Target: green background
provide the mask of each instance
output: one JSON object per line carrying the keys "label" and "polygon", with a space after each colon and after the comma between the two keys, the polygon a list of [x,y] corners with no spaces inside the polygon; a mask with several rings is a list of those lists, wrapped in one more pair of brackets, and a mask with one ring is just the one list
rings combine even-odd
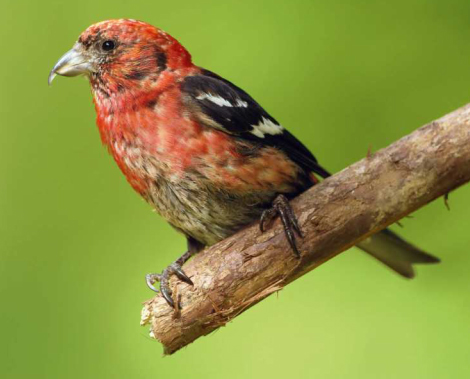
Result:
{"label": "green background", "polygon": [[185,250],[184,240],[134,194],[99,140],[87,80],[59,78],[48,88],[46,80],[50,69],[89,24],[108,18],[138,18],[167,30],[189,49],[197,64],[217,72],[244,88],[315,153],[323,165],[335,172],[364,157],[370,145],[376,150],[470,101],[470,4],[468,0],[338,1],[157,1],[83,0],[79,2],[2,0],[0,79],[0,378],[254,378],[470,378],[470,185],[451,194],[449,213],[440,199],[414,214],[414,219],[405,219],[401,234],[443,259],[441,265],[421,267],[414,281],[403,280],[353,248],[253,308],[222,329],[170,357],[163,358],[161,345],[148,337],[148,329],[139,326],[141,302],[153,296],[144,283],[145,273],[160,270]]}

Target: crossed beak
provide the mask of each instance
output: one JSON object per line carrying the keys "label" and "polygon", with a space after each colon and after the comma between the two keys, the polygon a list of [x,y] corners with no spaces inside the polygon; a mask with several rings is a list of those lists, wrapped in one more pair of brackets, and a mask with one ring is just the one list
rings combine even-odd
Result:
{"label": "crossed beak", "polygon": [[86,55],[83,53],[81,48],[76,44],[73,48],[63,55],[55,65],[51,71],[48,78],[48,83],[50,86],[52,82],[56,75],[67,76],[71,77],[83,74],[88,74],[92,72],[92,64]]}

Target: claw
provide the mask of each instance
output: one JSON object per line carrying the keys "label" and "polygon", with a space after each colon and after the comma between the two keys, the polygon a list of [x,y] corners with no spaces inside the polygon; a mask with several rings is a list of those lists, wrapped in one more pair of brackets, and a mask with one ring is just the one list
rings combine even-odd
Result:
{"label": "claw", "polygon": [[449,193],[446,193],[444,196],[444,203],[448,211],[449,210],[450,212],[449,200],[448,202],[449,198]]}
{"label": "claw", "polygon": [[153,291],[159,293],[157,292],[161,292],[156,288],[155,288],[153,284],[158,281],[160,281],[161,277],[159,274],[147,274],[146,277],[146,282],[148,287]]}
{"label": "claw", "polygon": [[300,237],[304,237],[295,215],[291,208],[287,198],[283,195],[279,195],[273,202],[272,208],[264,211],[261,216],[260,223],[260,228],[261,232],[265,232],[265,224],[273,220],[276,216],[280,216],[288,242],[296,256],[300,258],[301,254],[297,247],[295,239],[295,232]]}
{"label": "claw", "polygon": [[175,308],[175,306],[174,302],[172,298],[172,290],[167,286],[161,286],[161,292],[163,296],[169,305],[173,308]]}
{"label": "claw", "polygon": [[[177,260],[170,265],[160,274],[146,274],[146,281],[149,288],[157,293],[160,292],[169,305],[173,308],[175,308],[175,303],[172,297],[173,292],[169,285],[169,281],[170,277],[174,274],[181,280],[191,285],[194,285],[192,281],[186,274],[182,269],[182,265],[190,258],[193,253],[189,251],[184,254]],[[160,289],[155,288],[154,283],[156,282],[160,282]]]}
{"label": "claw", "polygon": [[265,228],[265,224],[271,222],[277,214],[277,210],[275,208],[271,208],[271,209],[266,210],[262,213],[259,226],[262,233],[264,233],[266,229]]}
{"label": "claw", "polygon": [[282,205],[286,207],[284,207],[284,212],[286,213],[288,221],[290,222],[295,232],[301,237],[303,237],[303,234],[298,223],[297,217],[295,215],[289,203],[286,203]]}
{"label": "claw", "polygon": [[174,264],[172,264],[171,267],[176,275],[177,275],[179,279],[185,282],[190,285],[194,285],[194,283],[192,281],[186,274],[182,269],[180,265]]}

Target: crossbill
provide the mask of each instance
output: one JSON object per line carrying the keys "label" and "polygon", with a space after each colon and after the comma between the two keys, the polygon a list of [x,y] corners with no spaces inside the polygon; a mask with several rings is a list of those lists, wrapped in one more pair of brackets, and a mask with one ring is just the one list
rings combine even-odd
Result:
{"label": "crossbill", "polygon": [[[159,280],[161,292],[169,305],[175,306],[168,280],[174,274],[191,285],[191,280],[183,271],[182,266],[193,254],[233,234],[254,221],[259,219],[261,232],[273,217],[281,217],[288,242],[296,255],[301,256],[295,240],[301,236],[301,230],[289,205],[289,200],[317,183],[319,177],[325,178],[329,175],[307,148],[259,105],[251,96],[234,84],[212,72],[195,65],[188,51],[175,39],[165,32],[144,22],[128,19],[102,21],[89,27],[81,34],[72,49],[62,56],[49,75],[50,84],[56,75],[69,76],[86,75],[90,81],[97,117],[97,124],[101,138],[130,184],[166,221],[187,238],[189,250],[160,274],[147,274],[148,286],[158,292],[154,285]],[[358,246],[403,276],[411,278],[414,274],[412,263],[436,263],[438,259],[413,246],[389,230],[384,230]]]}

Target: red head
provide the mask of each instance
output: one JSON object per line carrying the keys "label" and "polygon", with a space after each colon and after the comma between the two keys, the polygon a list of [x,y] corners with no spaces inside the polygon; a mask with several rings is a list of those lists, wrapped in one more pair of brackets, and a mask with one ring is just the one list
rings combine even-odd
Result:
{"label": "red head", "polygon": [[130,87],[141,87],[150,82],[155,82],[163,71],[183,69],[192,66],[190,54],[172,37],[158,28],[140,21],[128,19],[118,19],[105,21],[92,25],[82,33],[73,48],[60,59],[51,72],[49,78],[49,84],[56,75],[73,76],[83,74],[89,77],[95,92],[101,92],[106,96]]}

